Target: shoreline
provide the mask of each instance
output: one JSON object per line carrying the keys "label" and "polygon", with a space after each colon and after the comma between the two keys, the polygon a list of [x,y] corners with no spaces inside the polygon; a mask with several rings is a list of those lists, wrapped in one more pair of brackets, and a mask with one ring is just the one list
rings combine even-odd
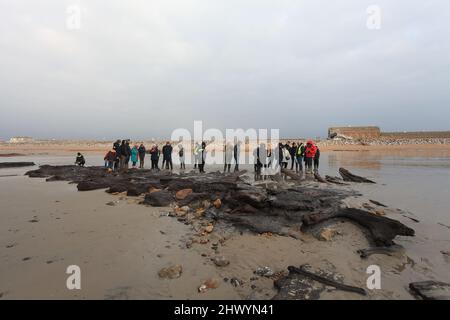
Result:
{"label": "shoreline", "polygon": [[[104,143],[68,142],[61,141],[47,144],[28,143],[24,144],[19,143],[15,144],[0,144],[0,157],[4,158],[9,157],[17,157],[31,155],[67,155],[79,152],[90,154],[104,155],[112,148],[112,142]],[[398,143],[394,144],[382,144],[381,142],[374,144],[349,143],[334,141],[320,141],[316,143],[322,152],[380,152],[386,151],[389,152],[405,152],[409,153],[414,152],[434,152],[441,151],[445,156],[450,156],[450,143],[408,143],[402,144]],[[217,150],[221,151],[223,147],[219,144],[209,145],[209,151]],[[154,142],[144,141],[144,144],[147,148]],[[173,143],[174,151],[178,147]],[[253,144],[246,148],[250,150]],[[159,145],[162,145],[162,141]]]}

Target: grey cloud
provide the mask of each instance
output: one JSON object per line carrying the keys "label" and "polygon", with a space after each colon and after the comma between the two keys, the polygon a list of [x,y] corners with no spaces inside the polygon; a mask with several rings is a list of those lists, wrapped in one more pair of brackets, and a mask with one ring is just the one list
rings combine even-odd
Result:
{"label": "grey cloud", "polygon": [[[376,124],[387,130],[448,130],[450,92],[447,88],[450,78],[449,18],[450,4],[446,1],[376,1],[382,10],[382,29],[374,32],[366,28],[366,8],[374,2],[357,0],[337,1],[231,1],[181,0],[159,1],[30,1],[18,0],[0,2],[0,80],[0,138],[18,135],[73,138],[156,137],[168,136],[175,127],[191,128],[194,120],[204,120],[205,127],[230,128],[281,128],[281,136],[324,136],[329,125]],[[73,31],[66,28],[66,7],[71,4],[78,4],[83,8],[81,29]]]}

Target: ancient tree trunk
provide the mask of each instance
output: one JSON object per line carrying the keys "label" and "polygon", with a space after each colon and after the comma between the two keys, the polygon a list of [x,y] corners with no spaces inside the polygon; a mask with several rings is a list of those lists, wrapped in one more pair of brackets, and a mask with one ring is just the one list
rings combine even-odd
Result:
{"label": "ancient tree trunk", "polygon": [[344,168],[340,168],[339,171],[339,172],[342,177],[344,181],[348,181],[360,183],[375,183],[375,182],[366,178],[355,175],[351,173],[351,172]]}

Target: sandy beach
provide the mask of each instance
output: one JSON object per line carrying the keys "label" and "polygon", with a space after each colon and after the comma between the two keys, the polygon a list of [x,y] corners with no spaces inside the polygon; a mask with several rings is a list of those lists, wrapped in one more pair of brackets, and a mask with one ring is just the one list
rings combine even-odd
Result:
{"label": "sandy beach", "polygon": [[[208,243],[191,243],[198,233],[194,225],[186,224],[169,215],[173,208],[157,208],[139,204],[143,197],[128,197],[124,194],[112,195],[101,190],[78,192],[75,185],[64,181],[48,182],[40,178],[29,178],[23,174],[32,168],[1,169],[0,200],[2,206],[0,238],[0,299],[258,299],[271,299],[278,293],[273,281],[287,272],[287,266],[309,264],[316,270],[326,270],[339,276],[346,283],[365,289],[368,275],[365,271],[369,265],[379,265],[382,271],[382,290],[367,290],[367,297],[329,287],[321,294],[320,299],[415,299],[407,287],[410,282],[433,279],[446,282],[450,281],[448,252],[450,248],[450,222],[442,214],[428,220],[419,212],[401,206],[401,202],[377,192],[383,185],[370,188],[354,184],[344,188],[360,191],[364,196],[349,200],[352,206],[361,207],[371,199],[388,201],[389,209],[373,206],[374,210],[384,210],[384,214],[413,228],[416,232],[415,237],[397,237],[395,241],[402,249],[391,255],[376,254],[362,260],[356,252],[371,246],[364,232],[352,223],[337,223],[330,225],[338,234],[330,241],[320,241],[313,234],[305,233],[300,239],[272,234],[258,234],[218,225],[208,237]],[[450,157],[450,146],[424,145],[407,145],[394,147],[370,146],[347,146],[324,148],[326,162],[331,166],[334,162],[343,163],[356,170],[382,170],[374,166],[387,150],[390,154],[413,158],[420,149],[437,157]],[[71,164],[71,153],[80,150],[92,155],[92,162],[101,166],[103,151],[96,146],[88,147],[75,144],[57,148],[1,147],[2,154],[17,153],[7,159],[35,160],[37,164]],[[66,287],[66,268],[72,264],[80,266],[82,274],[82,289],[70,291]],[[158,276],[159,269],[175,265],[182,265],[182,275],[175,279],[164,279]],[[208,278],[217,281],[218,287],[199,294],[198,287]],[[276,274],[272,277],[255,276],[255,269],[268,266]],[[226,257],[229,265],[218,267],[211,259],[218,256]],[[379,154],[380,158],[373,158],[368,154]],[[442,200],[444,209],[448,200]]]}
{"label": "sandy beach", "polygon": [[[76,152],[80,152],[88,154],[96,154],[103,155],[111,148],[114,141],[102,141],[104,142],[83,140],[77,141],[75,140],[71,141],[59,140],[51,142],[21,143],[0,143],[0,157],[5,157],[25,155],[61,155],[76,154]],[[428,143],[416,143],[412,142],[395,144],[382,143],[364,144],[354,142],[350,143],[330,140],[319,140],[317,144],[323,152],[343,152],[347,151],[368,152],[373,152],[391,154],[399,154],[403,153],[413,155],[429,154],[434,155],[450,156],[450,144],[446,140],[441,143],[434,143],[433,141]],[[131,142],[139,144],[142,142],[148,147],[156,143],[160,146],[164,145],[166,141],[155,141],[137,140]],[[223,151],[223,143],[216,143],[209,147],[210,151],[214,150]],[[305,143],[305,139],[280,139],[281,143],[300,141]],[[247,152],[256,147],[257,142],[251,142],[247,148]],[[177,143],[172,141],[173,146],[177,149]]]}

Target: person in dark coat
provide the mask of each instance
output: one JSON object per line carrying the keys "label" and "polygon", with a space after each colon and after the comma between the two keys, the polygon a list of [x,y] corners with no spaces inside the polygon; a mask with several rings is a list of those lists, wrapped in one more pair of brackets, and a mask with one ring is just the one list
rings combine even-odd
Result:
{"label": "person in dark coat", "polygon": [[152,163],[151,168],[153,170],[160,170],[158,166],[160,154],[160,152],[157,145],[153,145],[153,146],[150,151],[151,165]]}
{"label": "person in dark coat", "polygon": [[144,162],[146,150],[145,146],[141,143],[141,144],[138,149],[139,160],[140,164],[139,163],[139,168],[144,168]]}
{"label": "person in dark coat", "polygon": [[119,149],[120,149],[120,167],[119,165],[120,170],[125,171],[127,171],[128,167],[128,164],[131,153],[131,150],[127,141],[126,140],[122,140],[122,142]]}
{"label": "person in dark coat", "polygon": [[294,165],[296,161],[296,158],[297,146],[295,142],[293,142],[289,150],[291,158],[291,165],[290,170],[292,170],[294,169]]}
{"label": "person in dark coat", "polygon": [[320,151],[320,150],[316,145],[316,151],[313,162],[314,162],[314,172],[317,173],[318,173],[319,167]]}
{"label": "person in dark coat", "polygon": [[184,148],[182,144],[179,144],[178,147],[179,149],[178,154],[180,162],[180,168],[181,170],[185,170],[186,168],[185,163],[185,159]]}
{"label": "person in dark coat", "polygon": [[126,161],[126,166],[128,169],[128,165],[130,160],[131,154],[131,150],[130,141],[129,139],[127,140],[126,141],[127,156]]}
{"label": "person in dark coat", "polygon": [[121,142],[122,141],[118,140],[113,144],[113,150],[115,150],[116,154],[116,159],[114,163],[114,167],[113,170],[116,171],[120,169],[120,165],[121,147]]}
{"label": "person in dark coat", "polygon": [[83,167],[85,164],[85,160],[84,156],[80,153],[78,151],[77,156],[75,162],[76,165],[81,166]]}
{"label": "person in dark coat", "polygon": [[163,155],[163,167],[165,162],[165,168],[168,169],[170,165],[170,170],[173,170],[172,155],[173,148],[170,143],[169,140],[164,147],[163,145],[162,151]]}
{"label": "person in dark coat", "polygon": [[240,148],[240,141],[238,141],[234,144],[233,151],[233,156],[235,163],[234,172],[239,171],[239,166]]}
{"label": "person in dark coat", "polygon": [[201,144],[200,153],[201,158],[200,161],[201,161],[199,165],[199,171],[200,173],[204,173],[205,172],[204,170],[206,159],[206,153],[207,155],[206,148],[207,143],[203,141]]}

